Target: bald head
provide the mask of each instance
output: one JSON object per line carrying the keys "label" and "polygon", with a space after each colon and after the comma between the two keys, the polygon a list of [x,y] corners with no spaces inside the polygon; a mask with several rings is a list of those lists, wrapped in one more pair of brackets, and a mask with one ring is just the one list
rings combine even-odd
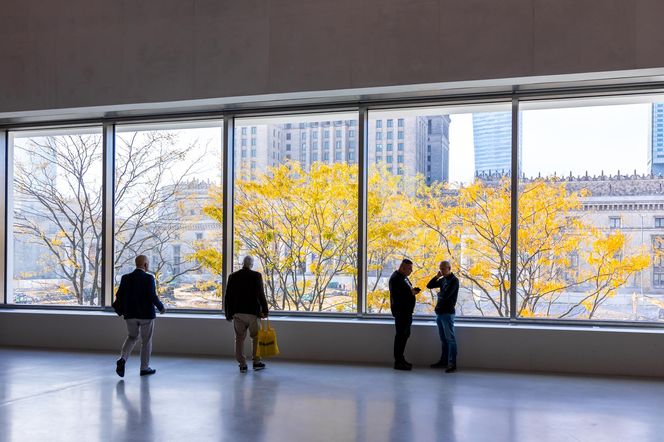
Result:
{"label": "bald head", "polygon": [[443,276],[446,276],[450,274],[451,272],[451,265],[449,261],[445,260],[443,261],[441,261],[439,268]]}
{"label": "bald head", "polygon": [[254,264],[254,259],[252,256],[248,255],[244,257],[243,262],[243,267],[248,269],[252,269]]}
{"label": "bald head", "polygon": [[139,255],[135,258],[135,262],[136,268],[143,269],[141,270],[147,271],[149,267],[149,260],[147,256],[145,255]]}

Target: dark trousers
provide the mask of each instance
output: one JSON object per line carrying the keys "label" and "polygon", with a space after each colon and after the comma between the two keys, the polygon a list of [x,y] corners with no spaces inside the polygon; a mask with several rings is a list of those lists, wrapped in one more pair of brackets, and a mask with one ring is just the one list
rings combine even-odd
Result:
{"label": "dark trousers", "polygon": [[457,352],[457,345],[455,337],[454,320],[456,315],[452,314],[438,314],[436,318],[442,349],[440,361],[448,364],[456,366]]}
{"label": "dark trousers", "polygon": [[410,331],[412,322],[412,314],[400,314],[394,316],[396,332],[394,342],[394,358],[395,362],[401,362],[405,360],[404,353],[407,341],[410,335]]}

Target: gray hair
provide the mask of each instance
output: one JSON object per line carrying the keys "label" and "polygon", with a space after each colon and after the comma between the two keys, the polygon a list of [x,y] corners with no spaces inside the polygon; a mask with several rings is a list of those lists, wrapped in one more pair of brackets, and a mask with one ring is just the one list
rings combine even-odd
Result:
{"label": "gray hair", "polygon": [[252,269],[254,264],[254,258],[250,255],[248,255],[244,257],[243,262],[243,267],[248,269]]}

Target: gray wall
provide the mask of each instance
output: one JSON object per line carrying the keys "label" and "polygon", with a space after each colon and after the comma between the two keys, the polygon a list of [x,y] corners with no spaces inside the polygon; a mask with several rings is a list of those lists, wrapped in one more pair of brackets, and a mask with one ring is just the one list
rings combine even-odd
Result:
{"label": "gray wall", "polygon": [[[523,325],[479,325],[466,323],[457,325],[460,367],[597,374],[652,376],[664,377],[664,342],[662,330],[599,329],[588,327],[535,327]],[[296,318],[273,318],[271,322],[276,330],[283,359],[342,362],[379,363],[390,367],[392,360],[393,324],[387,320],[315,320]],[[111,313],[4,310],[0,312],[0,345],[109,351],[118,352],[125,334],[124,321]],[[156,354],[177,354],[231,356],[233,351],[233,332],[231,324],[220,316],[168,314],[157,318],[154,350]],[[439,357],[440,345],[435,324],[431,322],[414,323],[406,355],[417,367],[425,368]]]}
{"label": "gray wall", "polygon": [[380,86],[664,67],[664,34],[661,30],[664,4],[661,0],[208,0],[75,0],[53,1],[31,0],[3,0],[0,10],[0,112],[154,102]]}

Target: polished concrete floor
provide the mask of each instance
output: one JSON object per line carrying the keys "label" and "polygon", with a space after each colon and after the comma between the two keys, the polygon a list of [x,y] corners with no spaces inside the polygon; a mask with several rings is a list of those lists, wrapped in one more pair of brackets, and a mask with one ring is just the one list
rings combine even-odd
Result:
{"label": "polished concrete floor", "polygon": [[158,373],[151,377],[138,377],[138,357],[130,359],[124,381],[114,373],[114,355],[106,354],[0,349],[0,441],[222,441],[558,441],[664,441],[664,382],[655,380],[583,377],[462,370],[454,375],[418,367],[413,372],[396,372],[388,367],[299,363],[275,360],[262,372],[240,373],[232,360],[176,357],[154,357],[152,363]]}

